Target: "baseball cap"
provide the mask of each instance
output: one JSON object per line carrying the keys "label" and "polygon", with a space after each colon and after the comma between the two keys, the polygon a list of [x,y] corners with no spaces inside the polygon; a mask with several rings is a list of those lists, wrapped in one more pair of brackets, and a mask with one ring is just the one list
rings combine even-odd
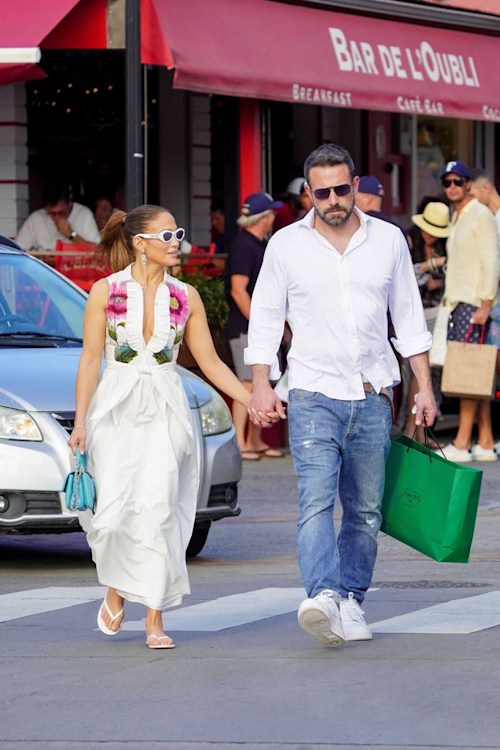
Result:
{"label": "baseball cap", "polygon": [[455,174],[468,180],[471,179],[471,174],[469,169],[466,164],[460,161],[449,161],[444,167],[441,172],[441,178],[451,173]]}
{"label": "baseball cap", "polygon": [[271,209],[276,209],[280,208],[284,205],[282,201],[274,201],[271,195],[267,193],[255,193],[248,196],[243,203],[241,210],[241,215],[248,216],[259,214]]}
{"label": "baseball cap", "polygon": [[300,196],[305,180],[304,177],[297,177],[290,181],[290,183],[288,184],[286,192],[296,196]]}
{"label": "baseball cap", "polygon": [[383,186],[376,176],[370,175],[361,176],[359,181],[358,192],[372,195],[381,197],[384,196],[384,190]]}

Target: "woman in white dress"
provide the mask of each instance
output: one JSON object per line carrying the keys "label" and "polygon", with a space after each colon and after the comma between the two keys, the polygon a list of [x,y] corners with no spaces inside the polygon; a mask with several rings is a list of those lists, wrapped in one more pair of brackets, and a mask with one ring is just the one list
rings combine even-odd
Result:
{"label": "woman in white dress", "polygon": [[[83,348],[77,375],[75,425],[68,442],[73,451],[88,449],[88,465],[96,483],[98,497],[95,516],[89,510],[80,514],[80,523],[86,532],[100,583],[109,589],[96,617],[100,630],[111,637],[118,633],[124,620],[124,600],[146,605],[146,643],[149,648],[174,648],[174,642],[163,631],[162,609],[181,603],[183,595],[190,593],[185,554],[194,523],[199,477],[189,407],[175,364],[184,334],[190,350],[209,381],[248,408],[250,395],[215,352],[201,299],[196,289],[167,273],[178,262],[177,253],[185,231],[177,227],[174,217],[160,206],[141,206],[128,213],[116,212],[104,229],[100,248],[114,273],[94,283],[85,310]],[[262,415],[262,425],[275,420],[276,415]],[[107,366],[100,378],[103,352]]]}

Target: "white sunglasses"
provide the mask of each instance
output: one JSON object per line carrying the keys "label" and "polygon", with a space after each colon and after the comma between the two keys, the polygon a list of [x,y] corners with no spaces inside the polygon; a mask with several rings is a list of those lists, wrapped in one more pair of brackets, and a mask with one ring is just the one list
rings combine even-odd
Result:
{"label": "white sunglasses", "polygon": [[164,230],[161,232],[156,234],[152,234],[140,233],[134,236],[147,239],[157,239],[161,241],[166,244],[170,243],[174,238],[179,242],[183,240],[185,236],[185,230],[182,228],[178,228],[175,230]]}

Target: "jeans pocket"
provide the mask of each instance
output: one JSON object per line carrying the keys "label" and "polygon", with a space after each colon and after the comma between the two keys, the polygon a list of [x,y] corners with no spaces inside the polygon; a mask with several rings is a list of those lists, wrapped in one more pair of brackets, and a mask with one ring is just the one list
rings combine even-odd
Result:
{"label": "jeans pocket", "polygon": [[288,402],[289,406],[295,403],[304,403],[309,402],[315,400],[319,396],[319,392],[314,392],[295,388],[289,391],[288,398]]}
{"label": "jeans pocket", "polygon": [[385,389],[388,393],[381,392],[377,395],[378,401],[384,408],[388,409],[393,413],[394,406],[393,399],[393,387],[389,387]]}

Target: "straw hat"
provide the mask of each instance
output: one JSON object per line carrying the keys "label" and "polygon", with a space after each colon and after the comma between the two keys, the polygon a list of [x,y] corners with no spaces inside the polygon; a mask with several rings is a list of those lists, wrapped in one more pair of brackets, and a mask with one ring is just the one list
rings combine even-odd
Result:
{"label": "straw hat", "polygon": [[449,209],[447,205],[441,202],[429,202],[425,208],[422,214],[417,214],[412,216],[412,222],[422,230],[434,237],[441,238],[446,238],[450,235],[451,227]]}

